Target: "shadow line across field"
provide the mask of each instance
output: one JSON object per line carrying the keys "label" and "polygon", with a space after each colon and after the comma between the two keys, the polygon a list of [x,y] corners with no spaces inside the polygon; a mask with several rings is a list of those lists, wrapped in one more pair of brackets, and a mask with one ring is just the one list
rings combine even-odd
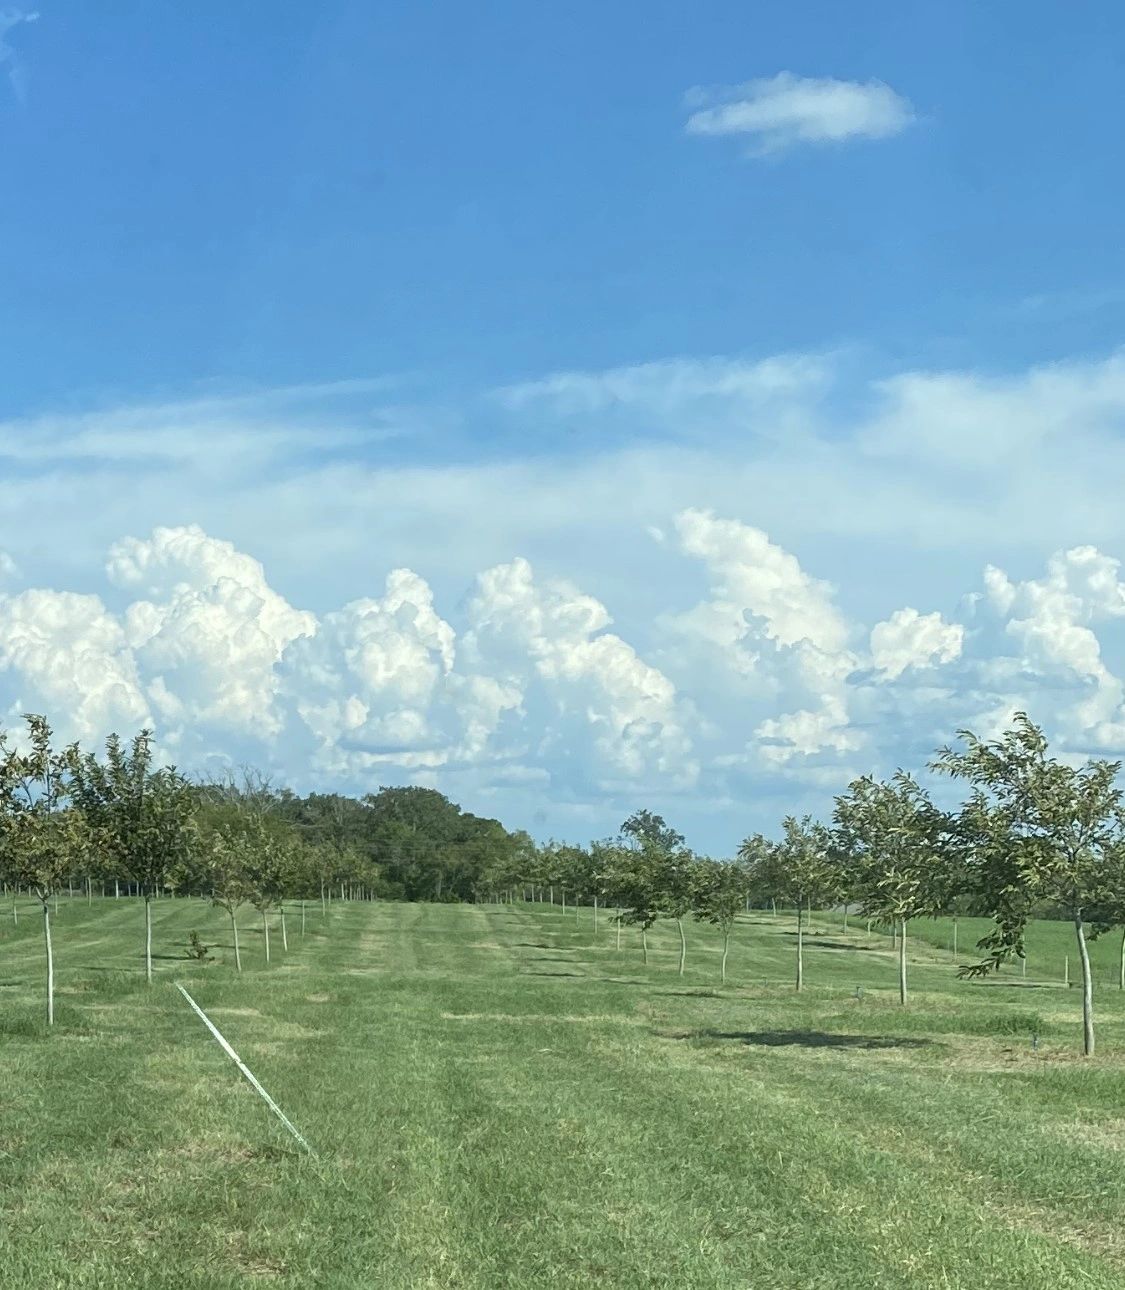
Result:
{"label": "shadow line across field", "polygon": [[790,1046],[868,1050],[899,1048],[918,1048],[932,1046],[935,1042],[927,1038],[918,1038],[837,1033],[811,1030],[724,1031],[702,1030],[674,1036],[681,1039],[737,1041],[747,1045],[775,1047]]}

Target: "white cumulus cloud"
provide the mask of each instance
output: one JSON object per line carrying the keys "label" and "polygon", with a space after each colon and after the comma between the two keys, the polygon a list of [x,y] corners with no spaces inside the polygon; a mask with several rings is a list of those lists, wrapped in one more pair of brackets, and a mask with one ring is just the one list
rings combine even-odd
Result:
{"label": "white cumulus cloud", "polygon": [[960,656],[965,629],[960,623],[945,623],[940,613],[922,614],[912,608],[903,608],[894,612],[889,619],[874,625],[870,637],[872,664],[884,680],[895,680],[910,668],[920,669],[931,665],[951,662]]}

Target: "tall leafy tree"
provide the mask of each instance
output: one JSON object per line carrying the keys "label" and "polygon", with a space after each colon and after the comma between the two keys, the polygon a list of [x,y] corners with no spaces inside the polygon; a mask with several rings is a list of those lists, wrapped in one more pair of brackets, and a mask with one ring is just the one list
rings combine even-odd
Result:
{"label": "tall leafy tree", "polygon": [[104,761],[91,753],[72,757],[72,797],[88,823],[96,847],[108,870],[137,884],[145,901],[145,968],[147,982],[152,983],[152,929],[151,900],[161,884],[188,862],[196,794],[187,780],[173,767],[155,767],[151,730],[141,730],[126,749],[115,733],[106,740]]}
{"label": "tall leafy tree", "polygon": [[949,823],[911,776],[899,770],[889,782],[878,782],[868,775],[855,780],[835,802],[838,850],[848,892],[860,901],[864,915],[895,924],[899,932],[898,958],[900,1003],[907,1003],[907,925],[910,919],[937,914],[948,900],[947,860]]}
{"label": "tall leafy tree", "polygon": [[52,730],[43,715],[27,715],[27,748],[11,748],[4,733],[0,733],[0,843],[5,874],[15,884],[28,887],[39,900],[43,911],[46,964],[48,1025],[54,1025],[54,965],[50,903],[78,862],[87,858],[90,840],[83,817],[71,804],[71,770],[78,752],[74,745],[62,751],[52,747]]}
{"label": "tall leafy tree", "polygon": [[962,749],[941,748],[932,764],[934,770],[966,782],[972,792],[960,811],[959,828],[972,847],[971,875],[977,897],[996,922],[994,930],[977,944],[984,953],[982,961],[961,970],[966,975],[985,975],[1014,953],[1023,956],[1025,927],[1038,902],[1052,902],[1073,922],[1082,977],[1084,1053],[1092,1056],[1095,1045],[1092,984],[1086,929],[1117,898],[1115,857],[1122,844],[1122,793],[1115,781],[1121,763],[1090,759],[1078,770],[1049,756],[1046,737],[1024,712],[1019,712],[1000,740],[984,741],[968,730],[958,731]]}

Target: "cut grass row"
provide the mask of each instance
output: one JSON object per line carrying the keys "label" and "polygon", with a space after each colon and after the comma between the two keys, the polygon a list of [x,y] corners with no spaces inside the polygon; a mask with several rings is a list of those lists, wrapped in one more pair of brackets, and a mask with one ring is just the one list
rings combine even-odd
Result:
{"label": "cut grass row", "polygon": [[[163,957],[151,990],[139,975],[142,918],[136,901],[62,905],[58,925],[60,1023],[52,1036],[38,1023],[41,949],[33,920],[0,933],[0,1268],[12,1286],[122,1287],[373,1286],[861,1287],[1121,1285],[1124,1278],[1125,1006],[1116,991],[1099,990],[1102,1051],[1089,1063],[1076,1056],[1077,1001],[1052,983],[1030,990],[1012,977],[991,986],[957,981],[948,949],[913,939],[911,1008],[898,1009],[890,941],[817,918],[807,951],[808,989],[792,992],[793,925],[786,917],[754,914],[739,922],[726,989],[718,988],[718,937],[696,928],[682,980],[674,928],[657,929],[644,971],[635,933],[592,935],[589,913],[519,906],[346,905],[309,917],[308,934],[266,970],[249,931],[245,973]],[[292,1147],[169,983],[181,978],[318,1151],[311,1161]],[[156,908],[157,952],[176,955],[193,927],[228,956],[223,919],[198,903],[175,900]]]}

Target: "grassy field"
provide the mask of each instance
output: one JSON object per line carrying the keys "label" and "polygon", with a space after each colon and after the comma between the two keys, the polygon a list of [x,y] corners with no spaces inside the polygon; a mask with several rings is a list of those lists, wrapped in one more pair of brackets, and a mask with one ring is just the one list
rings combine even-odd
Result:
{"label": "grassy field", "polygon": [[[1125,1274],[1125,999],[1115,988],[1116,944],[1098,947],[1099,1053],[1091,1062],[1079,1057],[1079,992],[1060,986],[1069,928],[1037,925],[1026,980],[1015,967],[988,984],[956,980],[946,924],[918,925],[911,938],[912,1004],[900,1010],[889,941],[820,917],[807,940],[807,991],[793,993],[791,918],[751,914],[737,928],[727,988],[718,988],[718,940],[710,929],[691,928],[687,976],[677,977],[675,928],[657,929],[647,970],[634,932],[592,931],[590,913],[526,906],[333,905],[326,919],[310,906],[307,936],[290,915],[290,950],[266,969],[248,917],[241,979],[233,973],[223,918],[196,901],[162,901],[155,905],[159,982],[147,989],[140,974],[143,915],[136,901],[63,901],[56,929],[59,1023],[50,1035],[41,1021],[41,929],[30,905],[0,932],[0,1285],[16,1287],[376,1287],[730,1287],[1121,1287]],[[278,1126],[171,984],[181,979],[317,1150],[307,1159]],[[200,968],[179,957],[191,927],[218,945],[219,962]],[[960,947],[971,951],[969,920],[961,920]]]}

